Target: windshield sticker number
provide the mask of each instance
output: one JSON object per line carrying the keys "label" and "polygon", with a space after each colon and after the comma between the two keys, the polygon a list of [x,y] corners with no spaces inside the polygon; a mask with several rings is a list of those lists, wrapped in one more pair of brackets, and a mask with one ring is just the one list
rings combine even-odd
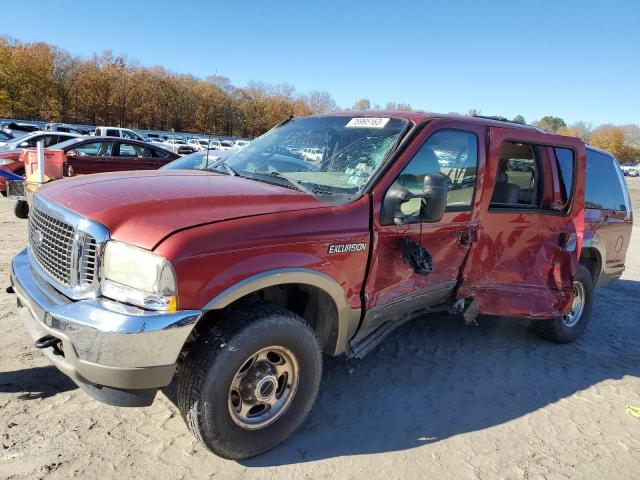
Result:
{"label": "windshield sticker number", "polygon": [[346,127],[351,128],[377,128],[382,129],[389,122],[390,118],[366,117],[359,118],[352,118],[346,125]]}

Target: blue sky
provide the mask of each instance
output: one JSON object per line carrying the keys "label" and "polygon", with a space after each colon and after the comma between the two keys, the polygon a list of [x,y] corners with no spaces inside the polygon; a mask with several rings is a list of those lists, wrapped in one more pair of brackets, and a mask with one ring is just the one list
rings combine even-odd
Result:
{"label": "blue sky", "polygon": [[81,2],[32,0],[4,5],[0,33],[28,42],[42,40],[83,56],[109,49],[146,65],[162,65],[171,70],[203,77],[215,73],[228,76],[235,85],[244,86],[250,79],[270,83],[288,82],[301,92],[317,89],[329,91],[341,107],[349,107],[361,96],[383,106],[389,101],[408,102],[415,108],[438,112],[464,112],[473,107],[485,114],[512,117],[521,113],[529,122],[551,113],[571,122],[581,120],[597,123],[640,123],[640,0],[522,1],[316,1],[137,1]]}

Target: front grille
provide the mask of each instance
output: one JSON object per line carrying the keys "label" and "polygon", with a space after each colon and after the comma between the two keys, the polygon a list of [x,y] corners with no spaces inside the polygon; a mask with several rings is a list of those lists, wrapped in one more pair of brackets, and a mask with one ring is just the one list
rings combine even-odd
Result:
{"label": "front grille", "polygon": [[29,242],[34,258],[46,272],[66,287],[71,286],[72,260],[74,238],[75,232],[73,227],[34,208],[29,215]]}
{"label": "front grille", "polygon": [[99,271],[102,251],[108,238],[108,231],[102,226],[55,204],[35,193],[29,216],[29,243],[32,264],[51,284],[64,294],[75,299],[92,297],[99,293],[100,279]]}

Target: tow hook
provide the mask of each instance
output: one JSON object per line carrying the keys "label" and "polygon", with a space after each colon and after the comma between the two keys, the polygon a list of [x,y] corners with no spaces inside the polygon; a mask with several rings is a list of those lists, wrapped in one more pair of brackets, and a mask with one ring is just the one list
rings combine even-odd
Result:
{"label": "tow hook", "polygon": [[38,339],[35,343],[35,347],[39,349],[45,349],[51,347],[53,348],[54,354],[64,356],[64,354],[60,347],[61,343],[60,339],[51,335],[46,335]]}
{"label": "tow hook", "polygon": [[10,294],[14,294],[15,292],[14,288],[12,287],[14,286],[10,286],[6,288],[6,293]]}

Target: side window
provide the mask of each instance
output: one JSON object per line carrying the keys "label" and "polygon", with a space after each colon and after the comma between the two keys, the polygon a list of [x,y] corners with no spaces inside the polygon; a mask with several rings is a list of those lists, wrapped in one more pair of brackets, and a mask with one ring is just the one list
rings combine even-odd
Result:
{"label": "side window", "polygon": [[168,152],[159,150],[153,149],[153,157],[158,158],[165,158],[168,156]]}
{"label": "side window", "polygon": [[74,147],[75,150],[79,156],[111,156],[113,142],[93,142],[91,143],[84,144]]}
{"label": "side window", "polygon": [[43,138],[45,148],[54,145],[60,142],[58,141],[59,137],[58,135],[57,135],[48,135]]}
{"label": "side window", "polygon": [[[478,142],[475,134],[456,130],[439,130],[428,138],[399,176],[397,182],[405,188],[414,193],[421,193],[423,189],[424,178],[427,173],[442,173],[447,179],[448,184],[447,209],[451,210],[471,208],[476,179]],[[401,206],[404,214],[411,215],[418,213],[420,206],[420,199],[413,199]]]}
{"label": "side window", "polygon": [[106,131],[106,135],[104,136],[116,137],[120,137],[119,131],[114,129],[107,129]]}
{"label": "side window", "polygon": [[119,149],[119,157],[140,157],[149,158],[154,156],[152,149],[140,145],[125,143],[121,143]]}
{"label": "side window", "polygon": [[541,158],[542,148],[531,144],[515,142],[504,142],[501,147],[500,157],[494,190],[491,201],[491,208],[540,208],[542,197]]}
{"label": "side window", "polygon": [[46,138],[42,135],[38,135],[40,136],[33,137],[30,139],[26,141],[27,145],[27,147],[31,147],[32,148],[37,146],[37,142],[43,140],[45,141],[45,146],[47,146],[46,143]]}
{"label": "side window", "polygon": [[627,211],[625,197],[615,163],[616,161],[613,157],[593,150],[587,149],[586,162],[586,177],[585,208],[602,209],[622,211]]}

